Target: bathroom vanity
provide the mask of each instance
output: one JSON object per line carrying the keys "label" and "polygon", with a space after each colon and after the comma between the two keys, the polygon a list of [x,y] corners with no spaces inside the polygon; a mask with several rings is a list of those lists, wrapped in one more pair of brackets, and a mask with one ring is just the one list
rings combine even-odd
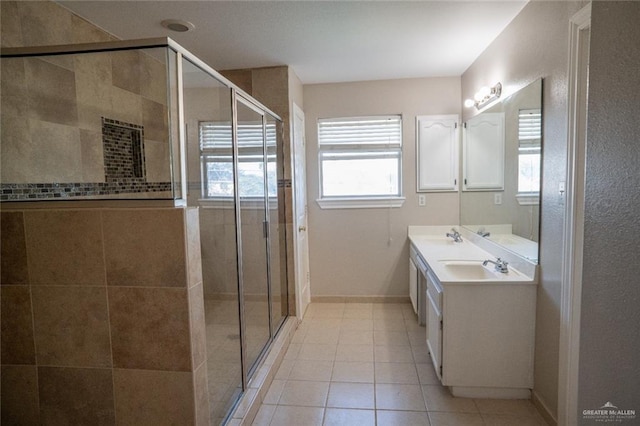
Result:
{"label": "bathroom vanity", "polygon": [[[436,373],[442,384],[449,387],[454,396],[481,398],[529,398],[533,382],[533,369],[536,291],[536,264],[498,247],[490,247],[478,236],[462,229],[462,243],[444,236],[452,227],[408,227],[412,260],[417,267],[417,301],[419,317],[426,323],[426,340]],[[484,260],[496,261],[497,256],[508,261],[507,272],[501,272]]]}

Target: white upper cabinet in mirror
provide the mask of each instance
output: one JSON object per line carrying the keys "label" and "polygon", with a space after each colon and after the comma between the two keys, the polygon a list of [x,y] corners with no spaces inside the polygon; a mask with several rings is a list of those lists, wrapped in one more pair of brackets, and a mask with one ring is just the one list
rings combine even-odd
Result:
{"label": "white upper cabinet in mirror", "polygon": [[540,179],[542,159],[542,80],[539,79],[467,121],[463,137],[463,174],[464,178],[460,198],[461,225],[534,262],[538,261]]}
{"label": "white upper cabinet in mirror", "polygon": [[475,191],[498,190],[504,189],[505,136],[505,121],[504,112],[488,112],[469,119],[465,124],[463,147],[463,191]]}

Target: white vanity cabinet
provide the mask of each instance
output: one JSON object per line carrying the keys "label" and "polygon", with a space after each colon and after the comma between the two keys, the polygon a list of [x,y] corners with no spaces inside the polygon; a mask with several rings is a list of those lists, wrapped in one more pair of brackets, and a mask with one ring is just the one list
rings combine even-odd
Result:
{"label": "white vanity cabinet", "polygon": [[439,282],[435,276],[429,271],[426,276],[426,293],[428,306],[427,307],[427,346],[438,378],[442,381],[443,368],[442,359],[443,326],[442,305],[442,295],[443,291]]}
{"label": "white vanity cabinet", "polygon": [[463,229],[463,242],[457,243],[444,236],[452,227],[416,227],[408,227],[411,255],[418,270],[418,291],[425,303],[426,319],[426,341],[436,373],[442,384],[448,387],[454,396],[476,398],[530,398],[533,385],[533,365],[535,336],[536,278],[536,265],[503,249],[499,256],[510,263],[507,273],[496,272],[490,264],[484,265],[484,260],[496,259],[497,255],[473,243],[474,239],[484,242],[482,238]]}
{"label": "white vanity cabinet", "polygon": [[450,387],[453,395],[467,397],[528,398],[533,384],[536,285],[498,284],[453,284],[441,283],[429,273],[427,284],[427,296],[430,302],[428,310],[427,341],[435,368],[443,384]]}
{"label": "white vanity cabinet", "polygon": [[428,115],[416,117],[417,141],[417,192],[431,192],[458,191],[458,154],[459,138],[458,115]]}

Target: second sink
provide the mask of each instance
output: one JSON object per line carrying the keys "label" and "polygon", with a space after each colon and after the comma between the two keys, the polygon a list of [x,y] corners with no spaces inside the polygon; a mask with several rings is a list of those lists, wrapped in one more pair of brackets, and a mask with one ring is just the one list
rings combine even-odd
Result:
{"label": "second sink", "polygon": [[457,280],[463,281],[494,280],[497,278],[495,273],[486,267],[482,265],[482,261],[470,260],[440,260],[441,263],[449,274]]}

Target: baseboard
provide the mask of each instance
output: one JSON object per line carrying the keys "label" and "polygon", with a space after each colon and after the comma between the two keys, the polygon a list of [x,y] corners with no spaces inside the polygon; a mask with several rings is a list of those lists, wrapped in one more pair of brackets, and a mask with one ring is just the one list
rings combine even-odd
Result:
{"label": "baseboard", "polygon": [[537,409],[539,413],[545,421],[549,426],[558,426],[557,419],[553,415],[543,400],[539,396],[537,392],[534,389],[532,392],[532,396],[531,400],[534,405]]}
{"label": "baseboard", "polygon": [[410,301],[409,296],[311,296],[311,302],[320,303],[409,303]]}

